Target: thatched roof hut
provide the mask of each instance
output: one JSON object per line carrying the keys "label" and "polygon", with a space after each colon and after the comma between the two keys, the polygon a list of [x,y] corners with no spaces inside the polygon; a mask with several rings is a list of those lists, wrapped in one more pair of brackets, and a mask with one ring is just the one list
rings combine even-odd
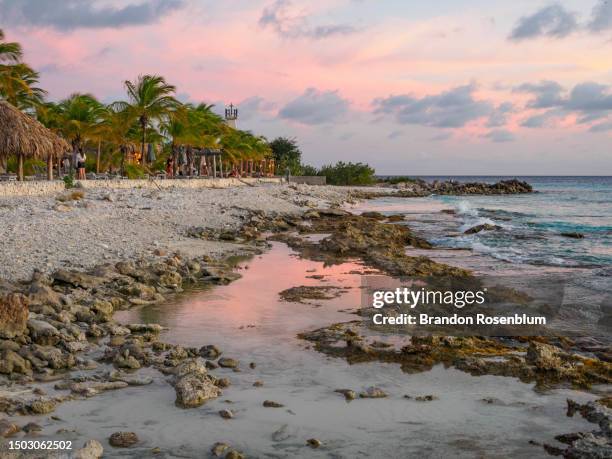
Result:
{"label": "thatched roof hut", "polygon": [[19,160],[19,176],[23,181],[23,162],[24,158],[47,160],[50,165],[53,159],[58,157],[70,149],[70,145],[63,139],[45,127],[39,122],[16,108],[7,102],[0,100],[0,157],[17,156]]}

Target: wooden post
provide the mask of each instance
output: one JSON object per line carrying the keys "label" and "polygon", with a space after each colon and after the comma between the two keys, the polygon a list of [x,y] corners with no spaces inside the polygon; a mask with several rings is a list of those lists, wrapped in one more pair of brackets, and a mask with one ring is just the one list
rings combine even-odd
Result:
{"label": "wooden post", "polygon": [[51,154],[49,154],[47,160],[47,179],[50,181],[54,180],[53,179],[53,158]]}
{"label": "wooden post", "polygon": [[216,154],[214,154],[212,159],[213,167],[213,178],[216,178],[217,174],[217,167],[216,158]]}
{"label": "wooden post", "polygon": [[24,181],[24,156],[21,152],[18,156],[18,180],[20,181]]}
{"label": "wooden post", "polygon": [[101,152],[101,142],[99,139],[97,147],[96,160],[96,174],[99,174],[100,172]]}

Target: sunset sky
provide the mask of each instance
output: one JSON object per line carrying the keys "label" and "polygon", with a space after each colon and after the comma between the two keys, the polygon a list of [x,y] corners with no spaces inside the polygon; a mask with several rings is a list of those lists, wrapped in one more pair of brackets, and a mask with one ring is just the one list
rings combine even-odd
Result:
{"label": "sunset sky", "polygon": [[584,0],[558,2],[469,0],[412,1],[402,0],[214,0],[0,0],[0,25],[9,40],[23,43],[27,62],[41,72],[41,83],[54,101],[75,92],[90,92],[107,103],[124,98],[123,81],[147,73],[161,74],[175,86],[182,101],[215,103],[219,109],[232,102],[240,107],[239,127],[272,137],[280,135],[297,137],[307,162],[317,166],[339,160],[369,162],[382,174],[612,174],[612,1]]}

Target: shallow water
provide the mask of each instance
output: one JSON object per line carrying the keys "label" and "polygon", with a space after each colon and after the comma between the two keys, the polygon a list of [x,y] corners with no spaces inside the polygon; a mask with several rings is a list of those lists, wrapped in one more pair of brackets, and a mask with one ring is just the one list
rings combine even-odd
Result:
{"label": "shallow water", "polygon": [[[529,444],[530,440],[555,444],[554,435],[592,428],[585,420],[565,417],[565,399],[570,397],[582,402],[594,399],[594,395],[568,390],[556,390],[543,395],[536,393],[531,384],[524,384],[515,379],[490,376],[474,377],[460,371],[436,366],[432,371],[416,374],[403,374],[398,365],[377,363],[349,365],[346,361],[327,357],[313,350],[295,336],[298,332],[324,326],[334,322],[353,320],[356,316],[339,310],[358,307],[360,300],[360,276],[346,273],[361,267],[353,262],[326,268],[321,263],[299,259],[284,245],[276,243],[268,253],[242,263],[242,278],[231,284],[186,295],[173,302],[119,313],[117,319],[126,322],[157,322],[170,328],[161,339],[194,347],[214,343],[224,351],[224,355],[241,360],[241,372],[224,369],[215,370],[214,375],[230,377],[232,384],[220,398],[209,402],[200,408],[185,410],[175,407],[173,388],[154,370],[143,370],[156,376],[153,385],[108,392],[90,399],[62,404],[55,413],[65,421],[53,425],[78,431],[67,435],[81,442],[88,438],[106,439],[117,430],[136,431],[142,441],[138,447],[127,450],[114,449],[105,444],[105,457],[149,457],[154,446],[162,449],[155,457],[204,457],[215,442],[224,441],[253,457],[327,457],[346,458],[371,457],[548,457],[541,446]],[[278,291],[301,284],[342,286],[349,288],[341,297],[311,305],[279,302]],[[349,388],[359,391],[375,384],[391,395],[385,399],[359,399],[348,403],[334,389]],[[433,394],[440,400],[419,402],[402,398],[406,394],[414,396]],[[306,446],[306,439],[316,437],[325,444],[316,451]],[[262,402],[267,399],[284,403],[286,408],[263,408]],[[235,413],[235,419],[224,420],[216,413],[226,407]],[[261,389],[251,386],[257,379],[265,382]],[[305,276],[320,274],[326,276],[322,281]],[[495,398],[496,403],[485,403],[482,398]],[[255,369],[248,368],[249,361],[257,364]]]}

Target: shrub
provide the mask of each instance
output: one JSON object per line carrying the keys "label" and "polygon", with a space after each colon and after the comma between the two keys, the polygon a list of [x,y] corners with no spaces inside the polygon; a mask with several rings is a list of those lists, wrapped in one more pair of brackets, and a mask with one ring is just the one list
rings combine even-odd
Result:
{"label": "shrub", "polygon": [[130,163],[124,165],[125,175],[130,179],[141,179],[147,177],[147,173],[143,167],[138,164]]}
{"label": "shrub", "polygon": [[337,185],[367,185],[375,182],[374,173],[375,175],[375,170],[368,165],[363,163],[346,163],[341,161],[333,165],[329,165],[323,166],[317,175],[325,176],[328,184]]}
{"label": "shrub", "polygon": [[71,172],[70,174],[63,177],[63,179],[65,186],[66,189],[70,189],[75,187],[74,176],[75,175]]}
{"label": "shrub", "polygon": [[[24,175],[28,176],[33,175],[37,173],[42,174],[46,173],[46,162],[40,160],[34,159],[25,159],[24,162]],[[7,172],[18,173],[18,159],[15,157],[10,157],[7,161]]]}
{"label": "shrub", "polygon": [[318,169],[313,166],[309,165],[302,165],[301,175],[306,176],[315,176],[319,174],[319,173]]}

